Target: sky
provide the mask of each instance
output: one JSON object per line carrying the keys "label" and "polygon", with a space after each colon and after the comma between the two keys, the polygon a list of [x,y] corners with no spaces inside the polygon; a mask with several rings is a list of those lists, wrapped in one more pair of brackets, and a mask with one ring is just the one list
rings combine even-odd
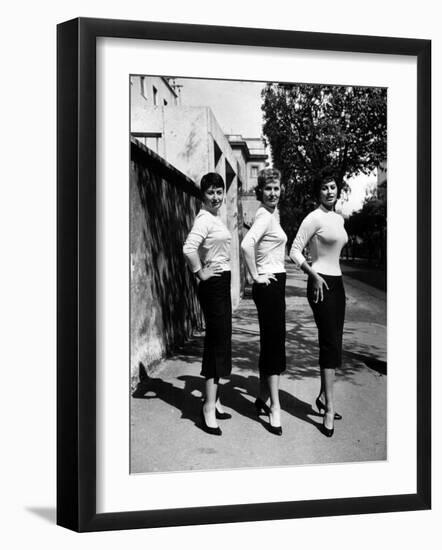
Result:
{"label": "sky", "polygon": [[362,207],[366,194],[366,190],[373,188],[377,181],[377,173],[373,173],[369,175],[359,175],[355,177],[349,178],[348,183],[350,188],[350,192],[348,197],[348,201],[343,202],[339,209],[344,217],[348,217],[353,212],[358,210]]}
{"label": "sky", "polygon": [[262,101],[261,92],[266,83],[257,82],[195,79],[181,79],[176,79],[177,84],[181,84],[181,99],[182,105],[197,106],[210,106],[217,120],[225,134],[240,134],[244,137],[260,137],[262,133],[263,119],[261,108]]}
{"label": "sky", "polygon": [[[209,106],[213,112],[220,126],[225,134],[240,134],[244,137],[262,137],[263,115],[261,108],[262,101],[261,92],[266,83],[262,82],[195,79],[177,78],[176,83],[182,85],[181,92],[181,104],[191,106]],[[361,208],[366,195],[366,189],[376,183],[376,174],[368,176],[358,176],[350,179],[348,183],[351,189],[348,201],[342,208],[342,212],[346,217],[352,212]]]}

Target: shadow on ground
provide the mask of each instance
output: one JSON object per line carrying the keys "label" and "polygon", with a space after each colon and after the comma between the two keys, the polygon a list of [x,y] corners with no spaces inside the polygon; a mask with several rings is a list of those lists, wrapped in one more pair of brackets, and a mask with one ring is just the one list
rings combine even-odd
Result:
{"label": "shadow on ground", "polygon": [[52,524],[56,524],[56,511],[55,507],[49,508],[51,507],[27,507],[26,510],[31,513],[43,519]]}
{"label": "shadow on ground", "polygon": [[[204,379],[200,376],[187,375],[179,376],[175,379],[184,383],[184,387],[179,387],[158,377],[151,377],[147,375],[144,365],[140,364],[140,381],[132,395],[135,399],[160,399],[181,412],[181,418],[192,420],[201,429],[200,416],[202,404],[201,396],[204,392]],[[252,375],[232,374],[228,381],[222,385],[222,404],[232,410],[237,414],[260,423],[267,429],[269,424],[258,415],[254,403],[259,387],[259,376]],[[282,410],[301,420],[321,429],[322,421],[316,422],[313,418],[322,419],[322,415],[312,408],[311,404],[305,402],[291,394],[281,389],[280,398]]]}
{"label": "shadow on ground", "polygon": [[[286,343],[287,365],[285,376],[293,380],[300,380],[306,378],[314,378],[319,377],[317,334],[317,330],[311,315],[309,311],[305,312],[305,306],[298,309],[287,310],[287,334]],[[245,298],[240,311],[233,316],[232,351],[234,371],[257,371],[259,351],[259,329],[253,302],[250,298]],[[365,366],[381,374],[386,374],[386,362],[382,360],[383,350],[361,338],[361,329],[350,326],[344,329],[344,346],[342,367],[336,371],[337,379],[352,382],[361,366]],[[174,354],[174,360],[190,363],[199,363],[202,355],[204,338],[202,334],[190,341]]]}

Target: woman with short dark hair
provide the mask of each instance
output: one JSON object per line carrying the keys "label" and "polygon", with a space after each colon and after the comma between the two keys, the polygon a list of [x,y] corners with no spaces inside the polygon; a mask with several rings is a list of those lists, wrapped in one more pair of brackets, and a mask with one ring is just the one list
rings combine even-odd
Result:
{"label": "woman with short dark hair", "polygon": [[201,375],[205,377],[205,398],[201,412],[202,427],[208,433],[214,435],[222,435],[216,419],[231,418],[230,414],[223,411],[218,394],[219,379],[228,377],[231,372],[231,343],[232,325],[230,248],[231,234],[221,219],[219,212],[225,196],[225,185],[222,177],[216,173],[207,173],[201,178],[200,188],[203,204],[183,247],[183,252],[192,271],[199,280],[198,294],[206,325]]}
{"label": "woman with short dark hair", "polygon": [[[335,410],[334,399],[334,385],[335,369],[341,366],[343,328],[344,322],[346,300],[339,260],[341,251],[348,239],[342,216],[335,212],[335,207],[340,191],[333,173],[325,170],[314,182],[313,190],[319,205],[316,209],[305,217],[300,226],[290,251],[290,257],[308,276],[307,295],[318,330],[319,350],[319,361],[321,376],[321,386],[316,402],[319,412],[324,412],[323,433],[330,438],[334,432],[334,420],[342,418]],[[303,255],[303,250],[308,244],[312,261],[311,267]]]}
{"label": "woman with short dark hair", "polygon": [[[276,435],[282,435],[279,394],[279,377],[286,367],[285,340],[286,335],[285,318],[285,294],[286,274],[284,265],[287,237],[280,224],[277,207],[282,190],[280,172],[272,167],[259,171],[258,184],[255,190],[257,198],[261,203],[255,215],[254,223],[242,241],[241,246],[247,267],[253,279],[252,295],[257,309],[260,332],[259,376],[260,380],[259,394],[255,402],[257,413],[264,413],[269,415],[269,430]],[[270,408],[266,403],[270,397]]]}

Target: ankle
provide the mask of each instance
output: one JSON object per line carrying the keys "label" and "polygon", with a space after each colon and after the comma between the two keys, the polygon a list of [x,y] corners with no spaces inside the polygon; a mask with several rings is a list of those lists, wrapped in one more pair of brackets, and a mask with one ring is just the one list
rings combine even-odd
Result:
{"label": "ankle", "polygon": [[280,427],[281,425],[281,419],[280,412],[281,412],[280,408],[271,407],[270,409],[269,416],[270,425],[274,427]]}
{"label": "ankle", "polygon": [[208,403],[206,400],[203,404],[203,411],[206,413],[214,412],[216,407],[215,403]]}
{"label": "ankle", "polygon": [[318,398],[324,406],[325,410],[325,412],[333,412],[334,410],[334,402],[331,400],[327,400],[325,395],[323,393],[322,396]]}

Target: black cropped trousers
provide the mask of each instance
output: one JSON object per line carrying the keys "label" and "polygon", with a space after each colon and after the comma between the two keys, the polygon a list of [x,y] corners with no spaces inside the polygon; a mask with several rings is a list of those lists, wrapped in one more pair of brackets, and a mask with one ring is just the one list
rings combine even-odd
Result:
{"label": "black cropped trousers", "polygon": [[198,294],[206,325],[201,375],[207,378],[225,378],[230,375],[232,366],[232,352],[231,348],[232,326],[231,281],[231,271],[225,271],[219,276],[212,277],[199,283]]}
{"label": "black cropped trousers", "polygon": [[330,289],[323,288],[323,301],[314,302],[314,292],[313,279],[309,277],[307,288],[307,296],[318,330],[319,354],[319,364],[321,369],[328,368],[340,368],[342,360],[342,344],[346,302],[345,290],[343,283],[342,276],[335,276],[325,275],[320,273],[319,275],[324,279]]}
{"label": "black cropped trousers", "polygon": [[280,374],[286,369],[286,353],[285,349],[286,331],[286,323],[285,319],[286,307],[285,297],[286,273],[275,273],[276,280],[272,280],[268,285],[254,283],[252,289],[252,296],[257,309],[260,332],[260,344],[259,367],[260,378],[271,375]]}

